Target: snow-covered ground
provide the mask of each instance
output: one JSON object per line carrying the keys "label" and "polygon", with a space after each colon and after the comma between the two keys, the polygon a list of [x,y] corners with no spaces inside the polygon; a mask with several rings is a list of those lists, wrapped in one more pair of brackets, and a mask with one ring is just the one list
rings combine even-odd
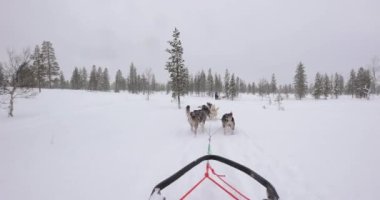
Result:
{"label": "snow-covered ground", "polygon": [[[235,101],[222,100],[218,101],[205,97],[183,97],[183,108],[188,104],[193,108],[209,101],[220,107],[219,118],[222,113],[233,111],[236,122],[236,130],[234,135],[224,135],[219,120],[207,121],[204,132],[196,136],[191,133],[184,109],[179,110],[171,100],[170,95],[156,94],[148,101],[141,95],[78,91],[46,90],[33,99],[18,99],[15,106],[14,118],[8,118],[5,110],[1,110],[0,117],[0,200],[105,200],[148,199],[151,191],[155,185],[195,159],[207,153],[208,133],[212,134],[212,153],[234,160],[254,170],[270,181],[274,185],[282,199],[360,199],[373,200],[380,199],[380,194],[377,190],[380,186],[380,98],[369,100],[361,100],[344,97],[337,100],[321,100],[317,101],[310,99],[299,101],[291,99],[283,101],[284,111],[279,111],[276,106],[257,96],[244,95]],[[210,162],[217,172],[226,175],[226,179],[252,199],[264,199],[265,190],[244,174],[222,164]],[[163,194],[170,199],[177,199],[199,180],[203,177],[205,164],[202,164],[164,190]],[[210,182],[204,182],[188,199],[229,199],[228,196]]]}

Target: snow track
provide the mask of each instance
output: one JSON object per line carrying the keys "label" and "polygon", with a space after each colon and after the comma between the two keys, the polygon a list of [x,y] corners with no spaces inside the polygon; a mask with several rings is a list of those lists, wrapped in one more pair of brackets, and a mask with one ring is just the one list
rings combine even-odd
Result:
{"label": "snow track", "polygon": [[[220,120],[207,121],[204,132],[194,136],[187,121],[184,109],[178,110],[175,103],[170,103],[170,95],[154,94],[150,101],[146,101],[144,96],[139,95],[78,91],[45,90],[34,99],[17,99],[14,119],[6,118],[6,111],[0,113],[0,199],[9,200],[49,200],[80,199],[103,200],[148,199],[151,191],[155,185],[197,158],[206,154],[208,145],[208,132],[212,133],[212,153],[238,162],[254,170],[273,184],[282,199],[380,199],[376,189],[380,187],[380,157],[375,155],[380,149],[380,131],[379,122],[380,98],[369,101],[358,100],[347,97],[337,100],[316,101],[308,99],[300,101],[290,99],[283,102],[285,111],[278,111],[276,104],[268,105],[267,101],[255,96],[242,96],[235,101],[222,100],[218,101],[203,97],[184,97],[182,106],[189,105],[194,108],[209,101],[220,107],[219,117],[228,112],[233,112],[236,122],[235,134],[224,135]],[[221,163],[210,161],[217,173],[226,175],[226,180],[252,199],[261,199],[266,196],[264,188],[246,175]],[[206,165],[202,163],[163,191],[167,199],[177,199],[203,177]],[[188,199],[230,199],[225,193],[206,180]]]}

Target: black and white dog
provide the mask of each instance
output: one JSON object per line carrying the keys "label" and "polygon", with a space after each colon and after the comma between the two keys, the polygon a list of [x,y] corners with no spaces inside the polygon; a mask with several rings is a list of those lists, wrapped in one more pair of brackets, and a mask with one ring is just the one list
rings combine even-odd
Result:
{"label": "black and white dog", "polygon": [[205,122],[210,113],[210,111],[207,106],[203,105],[201,110],[195,110],[191,112],[190,111],[190,107],[188,104],[186,107],[186,112],[188,120],[189,123],[191,127],[191,131],[193,131],[196,135],[199,124],[200,125],[202,126],[202,130],[204,130],[204,128]]}
{"label": "black and white dog", "polygon": [[225,135],[228,127],[231,128],[232,132],[232,135],[235,128],[235,122],[232,112],[229,113],[227,113],[222,116],[222,119],[221,119],[224,131],[224,133]]}

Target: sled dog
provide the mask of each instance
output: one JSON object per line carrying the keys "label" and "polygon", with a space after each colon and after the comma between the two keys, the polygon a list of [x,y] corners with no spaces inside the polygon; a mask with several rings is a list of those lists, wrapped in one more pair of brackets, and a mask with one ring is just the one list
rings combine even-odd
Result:
{"label": "sled dog", "polygon": [[202,129],[204,129],[204,126],[206,119],[210,112],[207,106],[202,106],[202,109],[198,110],[193,110],[195,111],[190,112],[190,107],[188,104],[186,107],[186,113],[188,120],[189,123],[191,127],[191,131],[192,131],[196,134],[197,134],[197,130],[199,125],[201,125]]}
{"label": "sled dog", "polygon": [[209,117],[211,119],[216,119],[217,117],[219,108],[215,106],[215,105],[208,102],[207,103],[207,107],[208,107],[210,112]]}
{"label": "sled dog", "polygon": [[224,131],[224,134],[226,134],[228,126],[232,131],[232,134],[235,128],[235,121],[233,115],[233,113],[231,112],[229,113],[227,113],[222,116],[222,119],[221,119]]}

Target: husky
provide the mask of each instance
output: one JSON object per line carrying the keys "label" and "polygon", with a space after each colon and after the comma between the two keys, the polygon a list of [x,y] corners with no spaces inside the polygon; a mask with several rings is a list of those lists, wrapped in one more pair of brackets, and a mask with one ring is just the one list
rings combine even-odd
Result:
{"label": "husky", "polygon": [[200,125],[202,126],[202,130],[204,130],[204,128],[205,122],[210,113],[210,112],[207,106],[202,106],[202,109],[200,110],[195,110],[191,112],[190,111],[190,107],[188,104],[186,107],[186,113],[188,120],[189,123],[191,127],[191,131],[193,131],[196,135],[199,124]]}
{"label": "husky", "polygon": [[216,119],[218,114],[219,107],[217,107],[214,105],[208,102],[207,103],[207,107],[208,107],[210,112],[209,117],[211,119]]}
{"label": "husky", "polygon": [[222,116],[222,119],[221,119],[224,131],[224,134],[226,134],[228,126],[230,129],[231,127],[232,133],[233,134],[235,127],[235,121],[233,115],[233,113],[231,112],[229,113],[227,113]]}

